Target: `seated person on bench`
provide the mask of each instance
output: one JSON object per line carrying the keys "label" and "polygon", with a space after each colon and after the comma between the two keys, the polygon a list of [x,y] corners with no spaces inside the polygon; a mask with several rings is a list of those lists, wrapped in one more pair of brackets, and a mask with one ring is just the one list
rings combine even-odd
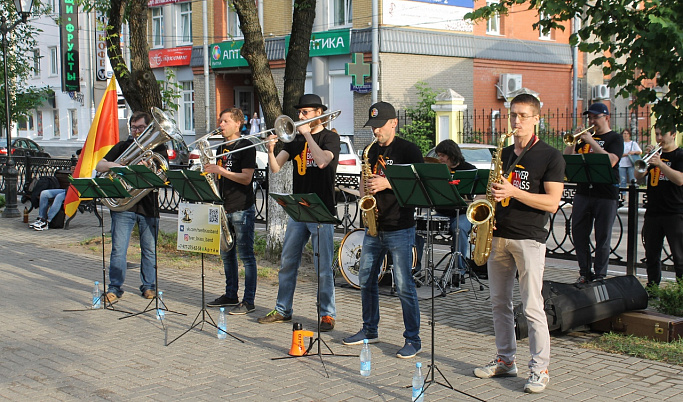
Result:
{"label": "seated person on bench", "polygon": [[[47,230],[50,222],[52,221],[63,208],[63,203],[70,183],[68,179],[70,171],[59,171],[54,175],[59,183],[59,188],[54,188],[42,190],[39,197],[39,215],[36,221],[30,224],[29,227],[39,231]],[[49,204],[52,199],[52,205]]]}
{"label": "seated person on bench", "polygon": [[[455,251],[456,243],[456,229],[459,229],[458,250],[462,256],[458,261],[458,269],[455,274],[459,274],[460,280],[464,280],[464,276],[466,271],[465,258],[469,258],[470,253],[469,240],[469,234],[472,224],[467,220],[466,213],[466,207],[461,207],[459,219],[456,210],[459,208],[446,208],[442,207],[435,210],[438,215],[449,217],[450,225],[449,230],[452,237],[452,250]],[[449,167],[451,174],[457,171],[472,170],[476,170],[475,166],[465,161],[461,151],[458,145],[452,140],[448,139],[441,142],[436,146],[435,151],[440,162],[445,164]],[[425,240],[424,237],[416,235],[417,261],[416,271],[421,270],[421,263]],[[460,222],[455,222],[458,218]],[[454,279],[453,283],[458,283]]]}

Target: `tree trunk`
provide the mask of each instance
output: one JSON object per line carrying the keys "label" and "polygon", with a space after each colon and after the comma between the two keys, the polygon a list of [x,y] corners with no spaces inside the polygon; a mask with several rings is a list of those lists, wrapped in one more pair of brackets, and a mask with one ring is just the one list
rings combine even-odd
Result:
{"label": "tree trunk", "polygon": [[[162,107],[162,100],[158,84],[149,63],[149,47],[147,41],[147,12],[148,8],[146,0],[112,0],[108,15],[107,40],[108,53],[117,81],[128,104],[133,111],[148,111],[153,107]],[[122,24],[124,20],[128,23],[130,31],[129,35],[131,58],[131,66],[130,71],[125,62],[120,44],[120,36]]]}
{"label": "tree trunk", "polygon": [[[277,117],[281,115],[283,110],[265,51],[265,43],[258,18],[255,0],[232,0],[238,16],[245,41],[240,53],[248,62],[252,70],[252,80],[263,111],[267,126],[272,127]],[[309,44],[315,12],[315,0],[295,0],[290,47],[286,61],[284,95],[285,113],[296,120],[294,106],[304,91],[307,64],[309,57]],[[269,199],[268,210],[266,259],[275,262],[279,261],[283,245],[286,223],[288,218],[283,208]],[[269,174],[269,191],[280,193],[291,193],[292,175],[292,164],[288,163],[276,174]],[[279,152],[279,146],[274,152]]]}

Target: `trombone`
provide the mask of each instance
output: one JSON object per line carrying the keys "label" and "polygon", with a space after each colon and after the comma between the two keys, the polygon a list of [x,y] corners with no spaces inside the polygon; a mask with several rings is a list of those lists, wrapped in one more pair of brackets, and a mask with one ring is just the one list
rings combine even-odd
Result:
{"label": "trombone", "polygon": [[[335,119],[341,114],[341,109],[333,112],[329,112],[306,120],[295,122],[287,115],[281,115],[275,120],[273,128],[227,141],[212,146],[209,148],[218,148],[238,141],[244,139],[259,137],[264,140],[248,146],[231,151],[226,152],[215,156],[217,158],[224,156],[228,154],[259,146],[274,141],[279,140],[285,143],[289,143],[293,141],[297,134],[296,128],[303,125],[312,123],[314,121],[324,119],[326,120],[311,127],[311,129],[320,125],[325,124]],[[276,134],[278,139],[264,139],[272,134]]]}
{"label": "trombone", "polygon": [[646,173],[649,167],[649,162],[655,154],[661,154],[662,148],[661,143],[658,143],[657,146],[641,159],[635,161],[634,163],[635,171],[641,174]]}
{"label": "trombone", "polygon": [[585,133],[594,128],[594,125],[591,125],[591,126],[575,134],[567,133],[563,136],[563,142],[567,145],[573,145],[575,144],[578,137]]}
{"label": "trombone", "polygon": [[188,147],[197,143],[208,140],[211,136],[218,135],[222,134],[222,128],[218,127],[212,131],[189,144],[186,144]]}

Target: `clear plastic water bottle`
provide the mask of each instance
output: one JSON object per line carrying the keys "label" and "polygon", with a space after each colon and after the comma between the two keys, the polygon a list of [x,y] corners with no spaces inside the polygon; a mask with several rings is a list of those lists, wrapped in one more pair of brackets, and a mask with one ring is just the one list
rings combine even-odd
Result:
{"label": "clear plastic water bottle", "polygon": [[157,308],[156,314],[156,318],[159,320],[163,320],[165,317],[165,311],[163,308],[163,293],[162,291],[158,291],[158,304],[159,308]]}
{"label": "clear plastic water bottle", "polygon": [[94,287],[92,291],[92,309],[100,309],[102,306],[102,300],[100,291],[99,287],[99,283],[100,282],[96,281],[94,283]]}
{"label": "clear plastic water bottle", "polygon": [[423,389],[424,381],[421,368],[422,366],[421,362],[416,362],[416,369],[412,379],[412,402],[423,402],[424,398]]}
{"label": "clear plastic water bottle", "polygon": [[371,370],[371,351],[368,344],[368,340],[364,338],[363,342],[363,346],[360,355],[360,374],[363,376],[370,376]]}
{"label": "clear plastic water bottle", "polygon": [[227,327],[225,313],[225,308],[221,307],[219,312],[217,330],[217,335],[218,339],[226,339],[227,335]]}

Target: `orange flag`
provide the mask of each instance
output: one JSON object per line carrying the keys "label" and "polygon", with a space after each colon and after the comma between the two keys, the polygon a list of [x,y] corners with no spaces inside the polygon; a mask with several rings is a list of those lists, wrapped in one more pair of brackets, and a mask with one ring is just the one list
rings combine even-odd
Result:
{"label": "orange flag", "polygon": [[[91,178],[97,164],[119,140],[118,111],[118,98],[116,88],[116,81],[112,78],[99,105],[75,169],[72,175],[75,178]],[[70,217],[74,215],[80,203],[79,193],[73,185],[68,188],[64,202],[65,214]]]}

